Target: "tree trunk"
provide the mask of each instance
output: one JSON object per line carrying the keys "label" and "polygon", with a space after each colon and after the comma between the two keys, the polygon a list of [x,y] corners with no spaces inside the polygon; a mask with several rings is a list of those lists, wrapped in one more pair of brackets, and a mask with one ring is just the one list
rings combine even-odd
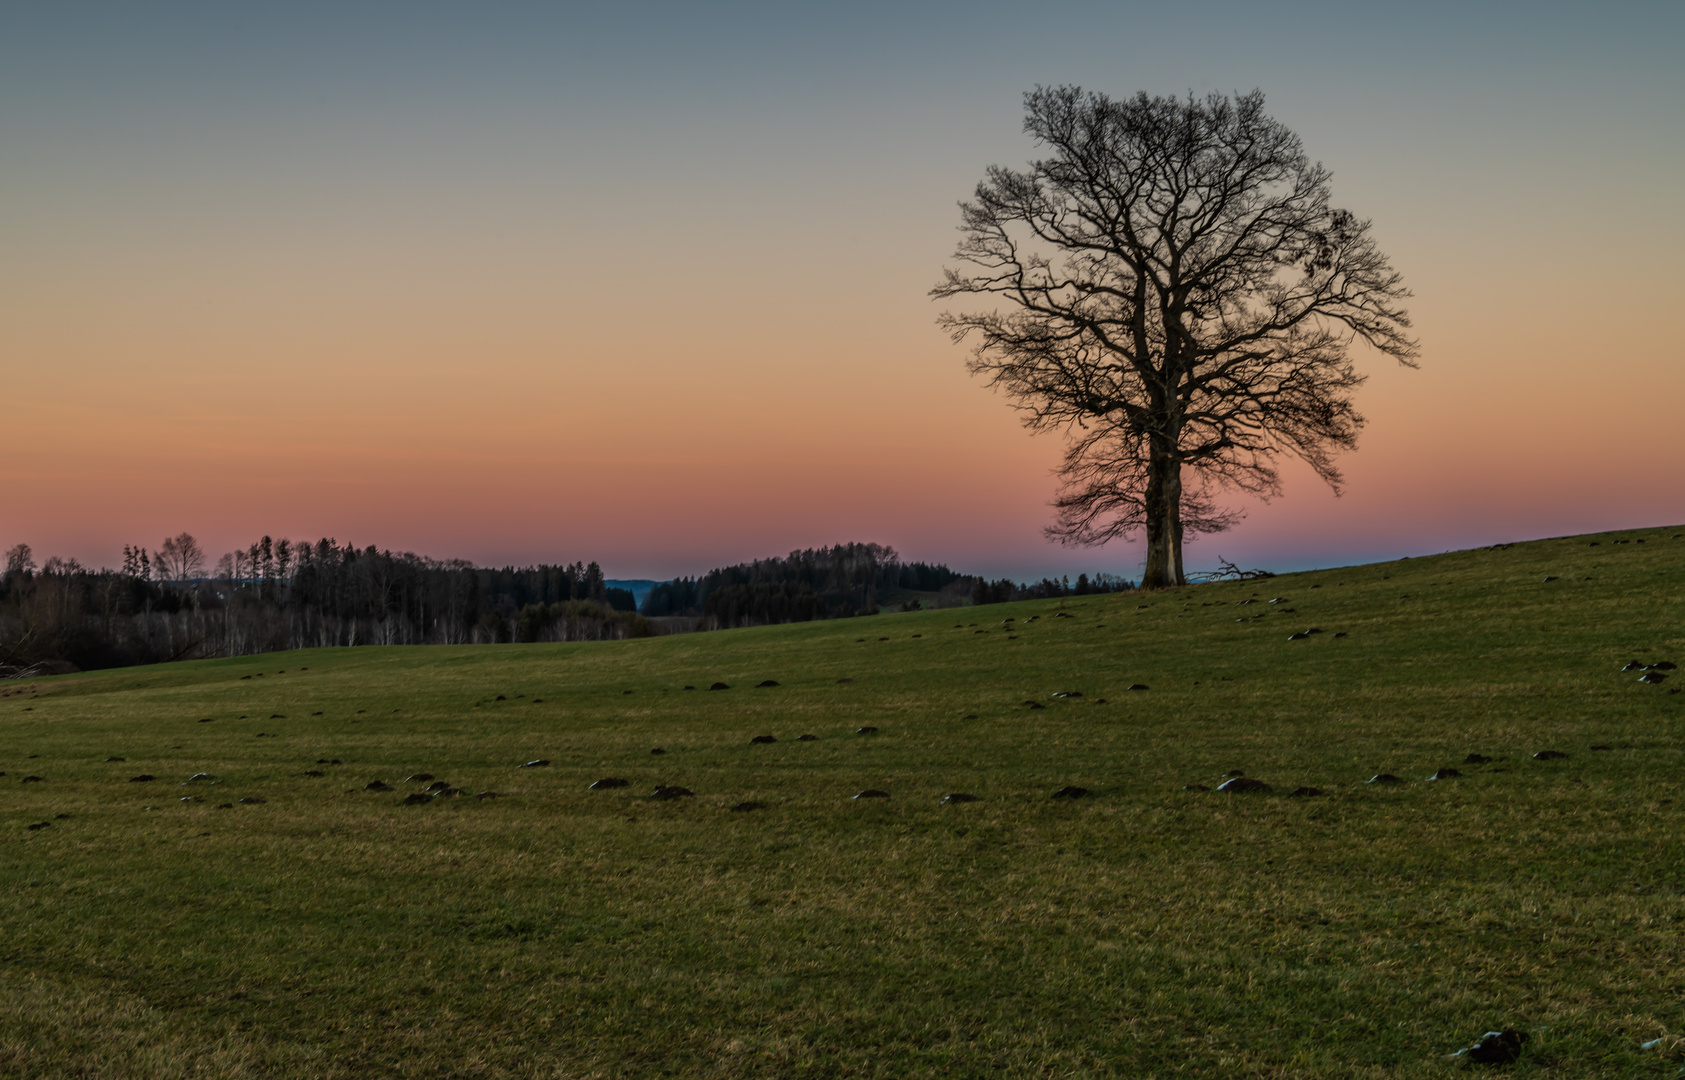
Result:
{"label": "tree trunk", "polygon": [[1145,511],[1148,551],[1142,582],[1142,588],[1166,588],[1186,584],[1182,555],[1183,530],[1180,513],[1182,495],[1181,462],[1173,452],[1155,445],[1152,449],[1145,494]]}

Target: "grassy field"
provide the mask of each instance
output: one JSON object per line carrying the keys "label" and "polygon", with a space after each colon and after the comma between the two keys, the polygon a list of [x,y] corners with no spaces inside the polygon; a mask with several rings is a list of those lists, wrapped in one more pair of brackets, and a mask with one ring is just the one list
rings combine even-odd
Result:
{"label": "grassy field", "polygon": [[[1621,667],[1685,657],[1685,527],[1566,539],[1152,594],[1034,602],[603,644],[342,649],[75,675],[0,688],[0,1065],[3,1076],[1416,1077],[1462,1072],[1447,1056],[1490,1027],[1529,1032],[1520,1074],[1680,1077],[1685,1040],[1685,669],[1656,686]],[[1272,785],[1264,794],[1209,792],[1233,769]],[[462,793],[405,805],[429,772]],[[694,797],[654,799],[656,785],[683,785]]]}

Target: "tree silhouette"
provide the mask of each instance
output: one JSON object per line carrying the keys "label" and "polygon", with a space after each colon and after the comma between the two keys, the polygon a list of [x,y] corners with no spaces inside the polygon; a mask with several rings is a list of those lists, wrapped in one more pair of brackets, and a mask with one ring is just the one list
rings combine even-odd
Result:
{"label": "tree silhouette", "polygon": [[1069,438],[1050,536],[1068,544],[1098,544],[1145,529],[1144,587],[1183,584],[1183,534],[1220,531],[1238,519],[1214,498],[1224,488],[1269,498],[1281,490],[1276,458],[1285,452],[1303,460],[1338,493],[1342,478],[1333,456],[1354,447],[1362,423],[1351,396],[1363,380],[1348,356],[1358,339],[1407,366],[1415,366],[1402,280],[1370,236],[1370,223],[1330,204],[1330,171],[1306,158],[1298,136],[1264,113],[1264,95],[1111,98],[1065,85],[1027,93],[1024,129],[1048,155],[1021,171],[991,166],[962,212],[961,270],[949,269],[932,296],[993,298],[993,310],[940,316],[955,339],[975,342],[969,369],[1009,397],[1031,431],[1063,431]]}

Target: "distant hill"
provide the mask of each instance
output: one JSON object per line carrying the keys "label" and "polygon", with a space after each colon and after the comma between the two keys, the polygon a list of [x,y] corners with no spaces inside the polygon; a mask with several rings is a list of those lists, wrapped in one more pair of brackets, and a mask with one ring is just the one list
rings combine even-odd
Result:
{"label": "distant hill", "polygon": [[852,543],[789,552],[787,556],[762,559],[714,570],[698,578],[680,578],[656,584],[637,610],[648,618],[700,616],[699,628],[713,629],[806,621],[878,613],[884,605],[905,610],[926,607],[946,608],[1040,598],[1110,593],[1132,585],[1110,574],[1080,575],[1075,585],[1066,579],[1019,584],[1006,579],[995,581],[954,571],[946,565],[903,561],[892,547],[869,543]]}
{"label": "distant hill", "polygon": [[607,579],[604,583],[607,588],[619,588],[631,592],[637,605],[641,607],[645,599],[648,595],[659,582],[646,579]]}

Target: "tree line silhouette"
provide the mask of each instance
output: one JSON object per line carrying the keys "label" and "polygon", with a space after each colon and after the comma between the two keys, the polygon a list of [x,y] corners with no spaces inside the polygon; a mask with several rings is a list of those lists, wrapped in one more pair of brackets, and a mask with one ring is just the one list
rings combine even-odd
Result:
{"label": "tree line silhouette", "polygon": [[902,562],[893,548],[877,544],[851,543],[791,552],[783,558],[775,557],[716,569],[698,578],[680,578],[654,586],[639,611],[649,617],[698,617],[702,629],[714,629],[876,614],[888,605],[907,610],[928,606],[951,607],[1026,599],[1112,592],[1130,585],[1114,575],[1080,576],[1075,586],[1066,579],[1023,584],[961,574],[942,564]]}
{"label": "tree line silhouette", "polygon": [[312,647],[612,640],[680,630],[703,630],[848,617],[881,612],[1109,592],[1132,586],[1109,574],[1022,584],[961,574],[942,564],[903,561],[890,546],[855,543],[797,551],[657,584],[637,611],[631,591],[608,586],[598,562],[493,568],[322,539],[310,544],[265,536],[206,569],[207,557],[192,536],[183,532],[154,550],[125,545],[120,569],[93,568],[56,556],[37,568],[30,547],[20,544],[8,551],[0,578],[0,678]]}
{"label": "tree line silhouette", "polygon": [[297,648],[375,644],[450,644],[618,639],[651,634],[650,623],[635,612],[630,591],[607,587],[598,563],[494,568],[324,540],[299,544],[267,537],[223,558],[210,576],[203,573],[204,557],[185,532],[154,552],[127,546],[121,570],[89,568],[72,559],[50,558],[38,571],[27,544],[12,548],[0,579],[0,676],[22,672],[101,668],[195,658],[234,656]]}

